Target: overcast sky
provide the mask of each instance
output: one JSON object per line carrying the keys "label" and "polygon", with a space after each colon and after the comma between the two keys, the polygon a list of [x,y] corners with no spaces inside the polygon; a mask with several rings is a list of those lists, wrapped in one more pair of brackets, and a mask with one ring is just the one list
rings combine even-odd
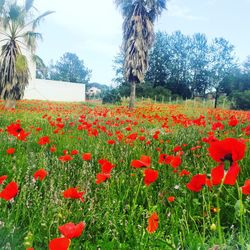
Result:
{"label": "overcast sky", "polygon": [[[92,75],[91,82],[97,82],[111,85],[114,74],[112,67],[114,58],[117,54],[122,41],[122,18],[120,12],[115,6],[112,0],[36,0],[35,5],[41,12],[54,9],[55,13],[47,17],[45,21],[41,23],[38,31],[42,33],[44,40],[40,42],[36,53],[48,64],[52,59],[54,63],[66,52],[76,53],[80,59],[83,59],[86,66],[92,70]],[[196,32],[205,33],[209,39],[216,37],[223,37],[230,41],[235,47],[236,55],[239,57],[240,61],[244,61],[247,55],[250,55],[250,33],[249,29],[250,21],[250,0],[169,0],[167,6],[168,10],[163,13],[156,23],[155,29],[171,33],[178,30],[185,34],[192,34]]]}

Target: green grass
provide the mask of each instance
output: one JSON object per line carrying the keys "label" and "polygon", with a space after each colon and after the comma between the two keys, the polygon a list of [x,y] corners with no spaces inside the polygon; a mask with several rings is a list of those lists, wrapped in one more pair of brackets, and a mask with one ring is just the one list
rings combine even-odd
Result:
{"label": "green grass", "polygon": [[[211,190],[207,186],[197,193],[192,192],[185,186],[196,173],[206,173],[208,177],[211,169],[217,165],[208,154],[208,145],[201,141],[211,129],[211,125],[219,113],[222,117],[222,122],[225,126],[224,130],[215,132],[216,137],[220,139],[229,137],[249,139],[241,130],[249,124],[246,119],[248,113],[224,110],[213,111],[199,106],[195,110],[189,105],[141,104],[132,112],[121,106],[100,106],[77,104],[50,103],[33,101],[34,102],[19,102],[16,111],[0,110],[0,127],[4,130],[0,135],[0,175],[8,175],[7,181],[0,186],[0,190],[10,181],[16,181],[19,187],[19,192],[12,202],[0,199],[0,249],[25,249],[25,247],[33,247],[37,250],[47,249],[50,240],[60,236],[59,226],[69,222],[77,223],[84,221],[86,226],[81,236],[71,241],[70,249],[208,249],[220,244],[220,249],[247,249],[250,243],[250,201],[249,196],[242,195],[237,186],[215,186]],[[173,155],[173,147],[188,144],[183,149],[182,162],[177,171],[185,169],[191,172],[190,176],[180,177],[171,166],[157,163],[160,153]],[[151,156],[151,168],[159,171],[159,178],[148,187],[143,182],[143,170],[131,167],[131,160],[139,159],[141,155]],[[112,170],[110,179],[98,185],[95,183],[96,175],[102,170],[98,160],[104,158],[116,165]],[[6,127],[20,119],[22,128],[31,133],[23,143],[5,132]],[[238,187],[243,186],[245,180],[250,178],[249,140],[246,144],[248,148],[243,159],[239,163],[241,171],[237,181]],[[65,199],[61,193],[69,187],[79,187],[81,191],[85,191],[85,201]],[[156,211],[159,217],[159,228],[150,235],[147,230],[149,216]],[[58,159],[66,149],[69,153],[76,148],[80,153],[74,156],[72,161],[62,163]],[[45,168],[49,175],[42,181],[33,181],[33,173],[40,168]],[[187,125],[189,120],[198,118],[202,113],[205,117],[206,126]],[[126,137],[133,132],[146,137],[145,142],[138,139],[130,143]],[[227,125],[228,119],[235,114],[240,122],[233,128]],[[50,136],[50,144],[41,146],[36,143],[43,136]],[[65,127],[55,134],[57,117],[61,117]],[[80,154],[89,152],[93,155],[91,161],[83,161]],[[179,124],[175,123],[172,116],[186,115]],[[83,130],[78,130],[80,115],[84,115]],[[14,155],[7,155],[6,150],[12,146],[16,149]],[[98,136],[90,136],[92,128],[98,130]],[[175,200],[172,204],[166,199],[170,196],[175,196]],[[106,142],[112,138],[117,142],[112,146]],[[54,144],[57,150],[52,154],[49,149]],[[117,138],[118,130],[123,136],[120,142]],[[156,131],[160,131],[158,139],[153,138]],[[190,149],[198,145],[202,147],[194,151]],[[212,224],[216,225],[215,230],[211,229]],[[216,207],[220,212],[213,212]],[[48,117],[42,118],[46,113]],[[42,130],[37,132],[39,126]]]}

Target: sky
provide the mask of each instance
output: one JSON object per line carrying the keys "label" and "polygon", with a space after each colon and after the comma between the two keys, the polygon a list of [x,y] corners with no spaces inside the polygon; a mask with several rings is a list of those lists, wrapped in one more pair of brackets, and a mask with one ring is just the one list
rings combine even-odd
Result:
{"label": "sky", "polygon": [[[40,24],[38,29],[43,35],[43,41],[38,43],[37,53],[47,65],[53,60],[54,64],[66,52],[76,53],[80,59],[84,61],[85,66],[92,70],[92,76],[89,82],[97,82],[109,85],[113,85],[112,80],[115,76],[113,69],[113,65],[114,57],[118,54],[122,40],[122,17],[119,11],[114,4],[113,0],[73,0],[69,1],[63,0],[35,0],[35,7],[41,12],[51,10],[56,12],[49,16]],[[250,53],[250,32],[249,30],[250,18],[249,12],[250,8],[250,0],[169,0],[167,3],[167,9],[158,19],[155,25],[155,31],[159,30],[169,33],[179,30],[186,35],[191,35],[198,32],[207,34],[209,41],[216,37],[223,37],[229,41],[235,46],[236,55],[239,59],[239,62],[243,62]]]}

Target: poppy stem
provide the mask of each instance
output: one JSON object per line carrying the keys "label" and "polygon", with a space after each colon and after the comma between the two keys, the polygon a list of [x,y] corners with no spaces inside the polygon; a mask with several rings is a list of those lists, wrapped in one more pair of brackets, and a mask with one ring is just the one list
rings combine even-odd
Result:
{"label": "poppy stem", "polygon": [[217,216],[217,225],[218,227],[219,241],[221,247],[223,243],[222,235],[222,231],[220,217],[220,211],[219,196],[220,192],[219,191],[216,195],[216,205],[218,209]]}
{"label": "poppy stem", "polygon": [[240,188],[238,184],[238,181],[236,181],[236,184],[238,192],[239,201],[240,207],[239,211],[240,219],[240,234],[239,238],[240,242],[242,248],[244,248],[243,230],[243,216],[244,210],[242,198],[242,193]]}

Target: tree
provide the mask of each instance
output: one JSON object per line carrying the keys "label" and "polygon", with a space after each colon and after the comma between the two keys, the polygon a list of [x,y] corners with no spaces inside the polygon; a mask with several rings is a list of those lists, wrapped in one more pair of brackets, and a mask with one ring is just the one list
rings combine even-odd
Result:
{"label": "tree", "polygon": [[7,2],[3,0],[0,0],[0,20],[1,36],[0,40],[3,44],[1,48],[0,61],[0,90],[1,98],[5,100],[5,108],[14,108],[17,100],[21,99],[23,96],[25,88],[28,84],[30,75],[27,56],[22,52],[27,50],[32,54],[34,54],[37,40],[43,38],[40,33],[34,32],[44,17],[52,13],[51,11],[47,11],[35,18],[33,14],[34,9],[33,4],[34,0],[26,0],[23,5],[18,5],[16,0]]}
{"label": "tree", "polygon": [[246,74],[250,75],[250,56],[248,56],[246,60],[243,64],[243,72]]}
{"label": "tree", "polygon": [[210,50],[210,61],[209,66],[210,64],[209,72],[210,70],[210,87],[212,91],[215,90],[215,103],[214,107],[216,108],[220,92],[222,92],[222,86],[221,84],[226,77],[230,75],[229,74],[235,70],[236,66],[235,57],[233,53],[234,51],[234,46],[229,43],[228,41],[223,38],[215,38],[212,43]]}
{"label": "tree", "polygon": [[90,70],[84,66],[84,61],[79,59],[77,55],[76,54],[67,52],[60,59],[50,70],[50,79],[53,80],[57,80],[70,82],[79,83],[86,83],[89,81],[91,74],[91,70]]}
{"label": "tree", "polygon": [[148,67],[148,56],[149,50],[152,46],[154,38],[154,22],[158,15],[159,16],[166,7],[166,0],[115,0],[117,6],[120,7],[122,14],[124,18],[123,27],[123,45],[125,57],[124,68],[125,76],[127,80],[131,85],[131,90],[129,107],[133,108],[135,103],[136,85],[144,80],[144,77]]}
{"label": "tree", "polygon": [[209,84],[209,47],[206,36],[205,35],[200,33],[197,33],[192,36],[192,45],[190,51],[189,50],[190,60],[191,77],[190,84],[191,92],[193,97],[197,95],[202,97],[205,98],[206,92],[208,88]]}

